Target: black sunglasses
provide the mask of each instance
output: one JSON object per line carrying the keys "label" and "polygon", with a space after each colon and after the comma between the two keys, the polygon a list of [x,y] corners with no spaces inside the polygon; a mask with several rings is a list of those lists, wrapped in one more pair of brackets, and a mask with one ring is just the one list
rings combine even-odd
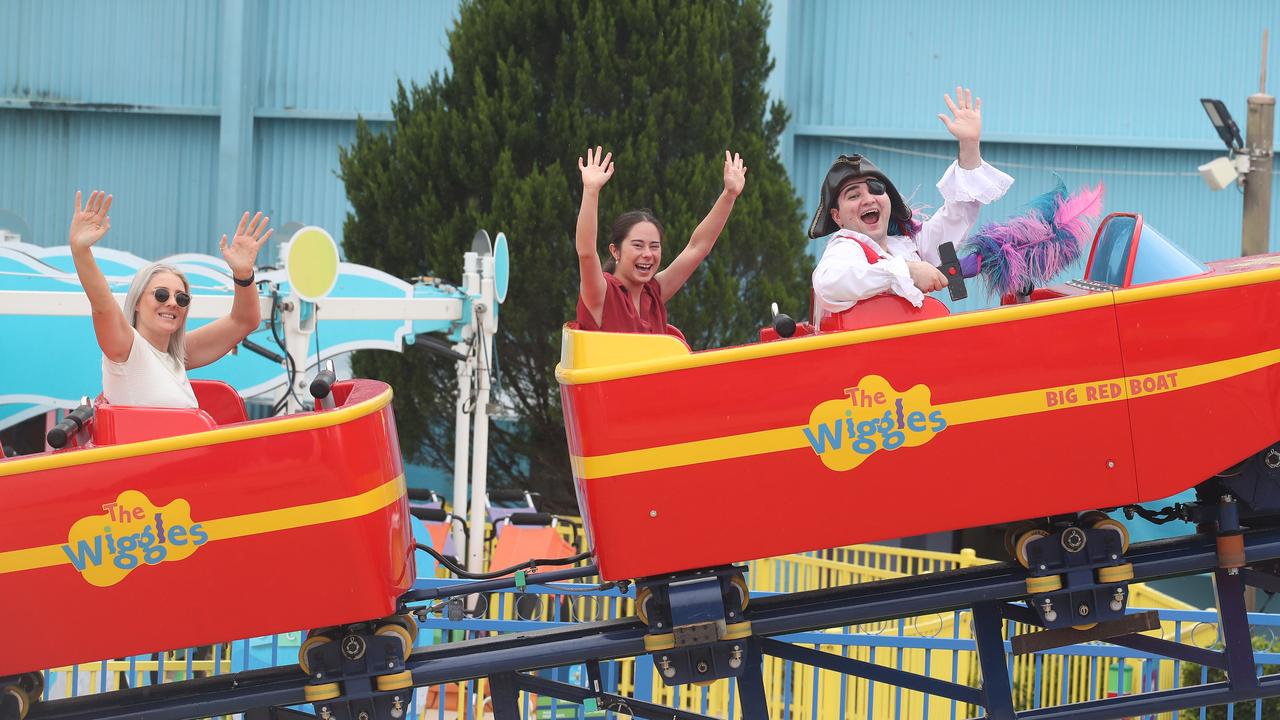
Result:
{"label": "black sunglasses", "polygon": [[[177,291],[174,295],[175,302],[179,307],[184,308],[190,304],[191,298],[189,294],[183,291]],[[161,287],[155,289],[153,292],[154,297],[157,302],[162,304],[167,302],[170,297],[170,291],[166,288]]]}

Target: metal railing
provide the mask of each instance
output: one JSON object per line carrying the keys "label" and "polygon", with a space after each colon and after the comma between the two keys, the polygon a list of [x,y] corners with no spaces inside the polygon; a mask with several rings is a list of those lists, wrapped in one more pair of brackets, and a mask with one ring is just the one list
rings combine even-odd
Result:
{"label": "metal railing", "polygon": [[[1212,681],[1207,671],[1129,649],[1094,643],[1010,658],[1009,670],[1020,709],[1044,707]],[[978,672],[969,612],[957,612],[786,636],[778,639],[873,663],[954,682],[976,685]],[[965,718],[979,710],[950,700],[766,657],[764,678],[771,697],[771,717],[781,720],[808,718]],[[596,591],[572,582],[490,594],[464,618],[432,617],[423,622],[419,645],[632,616],[634,592]],[[301,632],[281,636],[247,639],[204,650],[94,663],[49,671],[45,698],[62,697],[295,662]],[[876,546],[857,546],[750,562],[748,575],[753,597],[942,571],[988,563],[968,551],[956,554]],[[607,691],[719,717],[738,717],[735,681],[721,681],[707,687],[666,687],[657,676],[652,660],[646,656],[604,663],[603,678]],[[1131,588],[1130,606],[1158,609],[1162,625],[1155,635],[1208,648],[1220,643],[1215,613],[1190,610],[1186,605],[1138,584]],[[482,717],[488,704],[486,681],[478,680],[417,690],[413,718]],[[589,714],[579,705],[526,695],[521,700],[526,718],[605,717],[605,713]],[[1261,646],[1280,636],[1280,616],[1249,615]],[[555,679],[585,684],[585,668],[581,666],[554,670]],[[451,586],[457,579],[419,579],[419,587]],[[1259,652],[1258,665],[1280,663],[1280,653]],[[1250,715],[1264,717],[1261,702]]]}

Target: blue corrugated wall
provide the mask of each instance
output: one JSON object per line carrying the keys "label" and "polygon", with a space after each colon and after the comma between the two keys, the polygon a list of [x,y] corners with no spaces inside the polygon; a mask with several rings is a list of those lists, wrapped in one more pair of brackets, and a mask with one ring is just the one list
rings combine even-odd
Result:
{"label": "blue corrugated wall", "polygon": [[0,2],[0,186],[0,218],[17,216],[26,241],[49,246],[63,242],[75,189],[106,188],[114,194],[112,231],[103,244],[151,258],[179,252],[216,252],[217,237],[233,228],[240,209],[264,209],[278,228],[290,221],[324,226],[339,236],[348,206],[337,172],[338,146],[351,143],[357,114],[379,124],[387,119],[397,79],[421,83],[448,66],[446,32],[457,14],[455,1],[415,0],[215,0],[4,0]]}
{"label": "blue corrugated wall", "polygon": [[[149,257],[188,251],[208,251],[237,218],[224,208],[261,207],[281,226],[291,221],[324,225],[339,237],[348,202],[336,175],[338,146],[351,142],[355,115],[385,121],[396,79],[420,82],[448,67],[446,32],[456,17],[455,0],[115,0],[4,0],[0,13],[0,216],[15,215],[30,229],[25,240],[47,245],[62,243],[74,189],[105,187],[117,196],[109,245]],[[1052,184],[1055,169],[1071,186],[1105,181],[1108,209],[1136,211],[1203,259],[1238,253],[1241,197],[1235,188],[1211,194],[1196,176],[1196,166],[1222,153],[1197,98],[1224,98],[1244,130],[1244,97],[1257,90],[1262,28],[1280,26],[1280,2],[1260,0],[1215,3],[1171,1],[1040,3],[1002,1],[959,4],[937,0],[892,3],[775,0],[770,38],[778,65],[769,87],[793,113],[783,151],[798,192],[810,210],[825,166],[840,152],[860,151],[872,157],[923,205],[937,205],[934,183],[956,148],[937,119],[943,94],[962,81],[985,98],[984,156],[1018,179],[1009,196],[983,214],[986,221],[1002,217]]]}

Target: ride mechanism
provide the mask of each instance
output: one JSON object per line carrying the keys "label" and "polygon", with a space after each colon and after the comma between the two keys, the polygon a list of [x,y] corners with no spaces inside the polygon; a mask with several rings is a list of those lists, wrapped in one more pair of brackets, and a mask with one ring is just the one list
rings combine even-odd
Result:
{"label": "ride mechanism", "polygon": [[[559,377],[576,490],[596,564],[411,591],[412,543],[405,538],[406,504],[387,387],[359,379],[320,388],[314,411],[256,423],[220,422],[175,436],[112,444],[131,408],[104,408],[71,436],[80,447],[0,462],[1,503],[18,528],[0,527],[0,598],[54,595],[79,607],[105,607],[112,625],[137,632],[163,610],[144,603],[177,587],[197,598],[212,578],[250,588],[287,569],[301,596],[335,567],[365,569],[350,598],[292,604],[293,623],[312,626],[298,665],[35,704],[29,718],[187,718],[244,711],[249,718],[309,717],[286,707],[311,701],[320,718],[402,717],[411,687],[488,677],[497,719],[516,719],[521,690],[653,719],[703,717],[604,691],[601,662],[648,653],[668,685],[736,678],[743,718],[769,718],[761,659],[771,656],[973,704],[992,718],[1114,718],[1280,695],[1280,675],[1257,676],[1243,596],[1246,585],[1279,592],[1280,418],[1268,389],[1280,383],[1279,255],[1199,264],[1134,215],[1113,213],[1098,226],[1081,280],[1039,287],[1022,286],[999,307],[963,314],[925,316],[892,297],[803,324],[777,313],[758,343],[694,353],[676,336],[589,333],[566,326]],[[749,600],[741,561],[969,526],[1016,521],[1008,540],[1013,563]],[[1094,640],[1226,670],[1224,682],[1020,712],[1014,706],[1007,656]],[[636,586],[637,617],[413,649],[416,620],[454,596],[588,577]],[[981,681],[975,688],[786,643],[780,635],[970,608]],[[1214,575],[1224,648],[1208,650],[1141,634],[1156,627],[1154,614],[1127,611],[1129,583],[1206,572]],[[38,631],[11,639],[1,659],[6,719],[22,715],[48,663],[72,661],[47,651],[53,602],[32,602],[19,615]],[[164,516],[176,559],[147,566],[134,560],[90,577],[86,533],[103,533],[99,502],[109,505],[107,527],[125,553],[132,520]],[[240,471],[244,478],[211,477],[229,451],[276,459],[285,437],[326,453],[301,507],[287,481],[280,497],[261,489],[290,478],[279,461]],[[713,506],[737,528],[765,527],[775,518],[755,500],[779,477],[795,478],[809,502],[786,533],[729,532],[705,514]],[[260,635],[287,609],[254,604],[210,610],[241,624],[207,631],[207,621],[169,644],[211,643],[211,631]],[[1121,509],[1157,522],[1185,521],[1196,527],[1187,537],[1129,546],[1126,530],[1106,513]],[[537,676],[538,669],[581,664],[588,668],[585,688]],[[195,473],[188,483],[160,471],[154,483],[127,474],[128,463]],[[1140,505],[1193,487],[1198,501],[1152,511]],[[143,651],[112,635],[95,650],[102,658]],[[56,490],[70,486],[92,506],[87,513]],[[1039,630],[1005,639],[1008,619]],[[964,292],[963,273],[944,270],[954,292]],[[944,347],[948,363],[922,363]],[[909,479],[910,500],[893,495]]]}

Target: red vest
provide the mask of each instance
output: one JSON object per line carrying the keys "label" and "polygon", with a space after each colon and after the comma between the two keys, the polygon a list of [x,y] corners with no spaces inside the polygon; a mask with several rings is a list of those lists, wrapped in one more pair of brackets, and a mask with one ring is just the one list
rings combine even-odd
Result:
{"label": "red vest", "polygon": [[641,292],[639,313],[622,281],[611,273],[605,272],[606,288],[601,315],[601,323],[597,326],[580,295],[577,305],[576,319],[581,329],[591,331],[662,334],[666,334],[667,316],[661,293],[661,287],[656,278],[646,283]]}
{"label": "red vest", "polygon": [[863,250],[866,258],[869,264],[876,264],[880,258],[878,251],[861,240],[856,238],[854,239]]}

